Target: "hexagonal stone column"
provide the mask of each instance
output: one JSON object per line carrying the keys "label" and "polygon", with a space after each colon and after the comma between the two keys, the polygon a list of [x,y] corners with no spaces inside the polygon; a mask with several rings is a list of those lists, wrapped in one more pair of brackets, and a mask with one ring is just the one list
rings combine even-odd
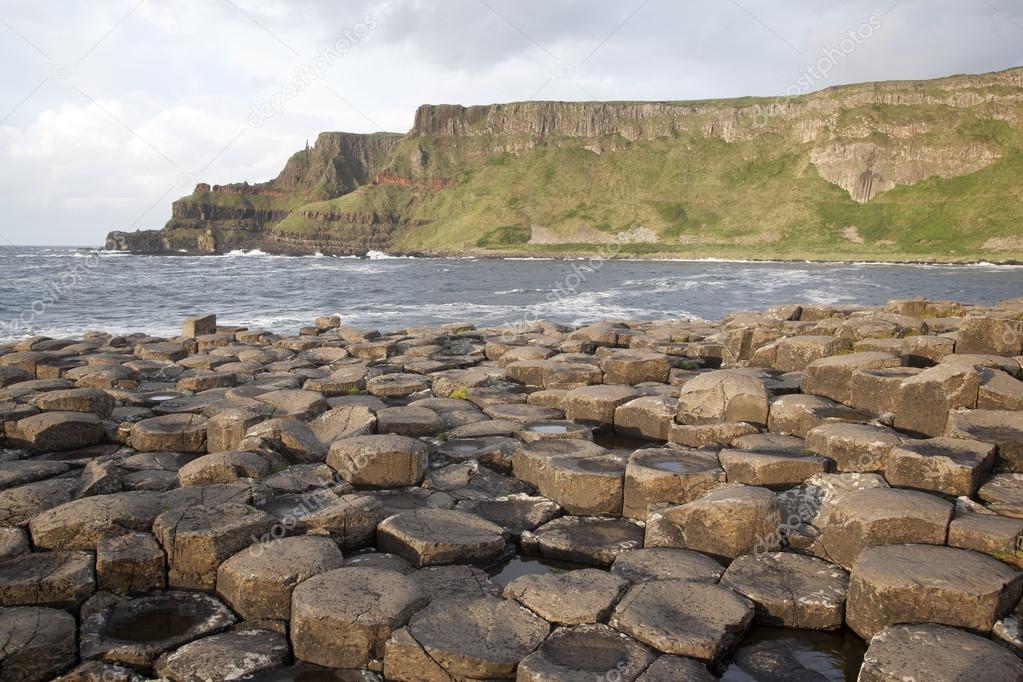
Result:
{"label": "hexagonal stone column", "polygon": [[213,635],[187,644],[173,652],[162,655],[157,661],[154,667],[157,674],[170,680],[237,679],[263,671],[281,667],[289,661],[290,653],[287,640],[283,634],[269,629],[241,629]]}
{"label": "hexagonal stone column", "polygon": [[611,626],[664,653],[681,655],[708,661],[716,660],[739,640],[753,621],[754,607],[753,602],[720,585],[672,580],[639,583],[630,589],[617,607],[610,621]]}
{"label": "hexagonal stone column", "polygon": [[679,396],[676,419],[681,424],[691,425],[724,422],[745,422],[761,425],[767,425],[770,399],[763,379],[746,371],[728,370],[718,370],[702,374],[683,385]]}
{"label": "hexagonal stone column", "polygon": [[533,552],[548,558],[600,566],[610,566],[621,553],[641,547],[643,542],[643,527],[626,519],[595,517],[565,516],[555,519],[537,529],[535,533],[523,532],[521,543],[524,552]]}
{"label": "hexagonal stone column", "polygon": [[507,540],[502,528],[475,515],[446,509],[420,509],[399,513],[384,520],[377,528],[379,550],[396,554],[418,567],[456,563],[485,563],[495,558],[505,550]]}
{"label": "hexagonal stone column", "polygon": [[218,567],[216,590],[243,618],[251,620],[267,619],[290,620],[292,590],[296,585],[320,573],[341,567],[343,563],[342,553],[331,538],[320,536],[298,536],[275,540],[248,547],[225,561]]}
{"label": "hexagonal stone column", "polygon": [[75,617],[67,612],[55,609],[32,607],[0,608],[0,676],[5,680],[24,682],[39,682],[52,679],[76,661],[76,626]]}
{"label": "hexagonal stone column", "polygon": [[74,609],[95,592],[95,578],[92,554],[80,551],[27,552],[0,564],[0,606],[23,606],[36,605]]}
{"label": "hexagonal stone column", "polygon": [[606,571],[595,569],[581,569],[567,572],[520,576],[509,582],[504,591],[504,597],[514,599],[549,622],[564,625],[573,625],[599,622],[606,619],[629,583],[625,580]]}
{"label": "hexagonal stone column", "polygon": [[955,680],[982,679],[986,682],[1011,682],[1023,679],[1023,661],[1009,650],[987,639],[953,627],[931,624],[905,624],[885,628],[871,639],[858,678],[858,682],[892,682],[904,680]]}
{"label": "hexagonal stone column", "polygon": [[130,440],[133,448],[142,452],[174,452],[201,453],[206,451],[206,442],[207,420],[199,415],[181,413],[149,418],[136,423],[132,426]]}
{"label": "hexagonal stone column", "polygon": [[975,552],[947,547],[926,545],[893,545],[865,549],[851,572],[847,602],[846,623],[861,637],[870,638],[889,625],[906,622],[931,622],[970,629],[982,634],[989,634],[995,623],[1013,609],[1023,590],[1023,574],[992,558]]}
{"label": "hexagonal stone column", "polygon": [[716,455],[708,452],[681,448],[649,448],[638,450],[631,455],[625,470],[623,515],[638,520],[645,521],[651,507],[683,504],[693,501],[712,488],[725,481],[725,473],[720,466]]}
{"label": "hexagonal stone column", "polygon": [[891,450],[887,458],[885,469],[885,479],[893,486],[936,492],[948,495],[972,497],[980,485],[988,478],[995,461],[996,446],[978,441],[953,438],[934,438],[921,441],[909,441]]}
{"label": "hexagonal stone column", "polygon": [[414,578],[392,571],[366,567],[345,567],[322,573],[298,585],[293,591],[291,611],[291,642],[297,659],[328,667],[343,668],[365,667],[371,660],[383,657],[385,643],[392,632],[406,623],[413,612],[427,604],[428,597]]}
{"label": "hexagonal stone column", "polygon": [[572,682],[576,680],[618,680],[628,682],[636,679],[656,657],[655,653],[642,644],[603,624],[558,628],[532,653],[519,663],[516,679],[525,682]]}
{"label": "hexagonal stone column", "polygon": [[830,630],[841,628],[843,624],[849,575],[839,566],[808,556],[786,552],[743,555],[733,561],[721,578],[721,583],[748,597],[757,605],[757,620],[766,625],[799,629]]}
{"label": "hexagonal stone column", "polygon": [[610,425],[614,423],[614,415],[617,407],[640,396],[636,390],[626,386],[612,385],[597,385],[578,388],[569,391],[564,397],[565,415],[567,419],[583,423]]}
{"label": "hexagonal stone column", "polygon": [[429,451],[424,443],[415,439],[398,435],[367,435],[342,439],[334,442],[327,457],[327,463],[347,481],[357,486],[374,487],[391,487],[414,486],[421,481],[427,467]]}

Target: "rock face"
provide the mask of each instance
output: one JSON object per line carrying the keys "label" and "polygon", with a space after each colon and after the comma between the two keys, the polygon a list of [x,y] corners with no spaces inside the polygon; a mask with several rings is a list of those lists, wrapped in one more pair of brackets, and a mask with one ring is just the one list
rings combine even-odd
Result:
{"label": "rock face", "polygon": [[[520,247],[528,243],[564,244],[618,240],[677,246],[680,239],[702,241],[689,233],[706,224],[730,227],[748,224],[748,205],[758,208],[758,245],[773,246],[787,226],[776,217],[783,194],[772,187],[797,187],[804,196],[818,196],[822,180],[846,191],[848,218],[825,219],[823,205],[805,201],[797,219],[816,232],[843,235],[831,248],[890,250],[882,241],[917,230],[913,217],[893,217],[890,232],[877,236],[856,230],[857,207],[896,187],[925,199],[944,196],[922,181],[935,177],[951,179],[981,171],[1011,173],[1011,149],[998,138],[956,134],[936,145],[930,135],[936,125],[959,132],[962,125],[1018,125],[1021,99],[1018,70],[921,82],[895,82],[840,86],[794,99],[753,99],[719,102],[520,102],[482,106],[424,105],[417,110],[408,134],[320,133],[313,146],[293,154],[277,178],[258,184],[197,185],[192,194],[173,202],[171,219],[161,231],[110,232],[106,248],[151,253],[221,253],[234,249],[259,248],[269,252],[350,254],[397,248],[452,252],[465,248],[464,235],[446,224],[466,221],[473,198],[492,187],[459,181],[492,163],[507,166],[512,176],[528,179],[533,163],[546,148],[564,155],[574,148],[594,154],[596,166],[565,156],[562,162],[570,182],[584,183],[596,172],[626,190],[618,196],[598,195],[594,213],[623,211],[639,216],[644,227],[607,232],[584,224],[577,215],[545,209],[528,220],[505,207],[512,183],[502,183],[492,209],[501,212],[504,227],[472,236],[481,252]],[[693,170],[699,180],[674,189],[642,188],[652,199],[641,200],[637,178],[622,169],[643,161],[635,142],[650,146],[666,157],[700,148],[729,168],[773,162],[772,184],[766,190],[741,172],[722,175],[702,166]],[[665,365],[639,356],[608,360],[609,383],[624,384],[665,380]],[[994,238],[970,241],[970,247],[1008,254],[1019,253],[1010,228],[998,224]],[[992,334],[981,331],[965,338],[970,347],[1004,350],[1007,344],[991,345]],[[703,194],[719,195],[727,191],[740,194],[733,207],[712,203]],[[932,247],[918,246],[924,253],[944,254],[945,241]],[[896,125],[883,113],[897,107],[904,116]],[[966,213],[956,213],[954,224],[966,223]],[[779,163],[776,154],[791,155],[791,163]],[[536,186],[539,193],[554,191],[545,183]],[[769,157],[762,140],[772,135]],[[991,198],[1004,204],[1009,197],[998,195]],[[813,166],[812,178],[801,170]]]}

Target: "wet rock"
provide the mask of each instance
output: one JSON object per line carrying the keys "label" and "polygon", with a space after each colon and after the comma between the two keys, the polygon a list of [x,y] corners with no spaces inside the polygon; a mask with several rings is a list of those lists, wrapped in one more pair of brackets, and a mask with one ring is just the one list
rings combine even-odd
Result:
{"label": "wet rock", "polygon": [[187,463],[177,471],[178,482],[183,486],[206,485],[220,483],[230,483],[244,478],[260,479],[270,474],[274,465],[273,461],[262,453],[239,451],[223,451],[199,457]]}
{"label": "wet rock", "polygon": [[636,682],[673,682],[677,681],[694,682],[714,682],[717,678],[709,672],[704,664],[693,659],[676,656],[662,655],[652,664],[646,670],[643,674],[636,678]]}
{"label": "wet rock", "polygon": [[532,653],[520,662],[517,672],[517,679],[526,682],[585,682],[591,680],[611,679],[632,682],[654,659],[656,655],[645,646],[605,625],[597,624],[558,628]]}
{"label": "wet rock", "polygon": [[951,438],[970,439],[998,446],[996,466],[1007,468],[1014,472],[1023,472],[1023,411],[991,410],[957,410],[949,413],[945,434]]}
{"label": "wet rock", "polygon": [[[548,635],[550,625],[513,601],[494,598],[483,598],[459,603],[458,608],[453,610],[446,602],[436,602],[412,616],[407,629],[400,631],[388,642],[384,662],[385,677],[399,680],[438,679],[438,675],[449,675],[448,679],[500,679],[512,677],[520,660],[536,648]],[[432,666],[420,669],[427,673],[420,677],[407,676],[417,667],[410,667],[423,658],[433,662]]]}
{"label": "wet rock", "polygon": [[234,623],[235,617],[227,607],[212,596],[193,592],[159,592],[131,600],[116,599],[83,610],[79,644],[80,656],[84,659],[98,659],[142,669],[150,668],[157,657],[186,643],[226,629]]}
{"label": "wet rock", "polygon": [[96,575],[98,588],[121,595],[142,594],[155,590],[164,589],[166,582],[166,561],[164,553],[154,537],[148,533],[130,533],[120,536],[98,540],[96,544]]}
{"label": "wet rock", "polygon": [[990,557],[971,551],[932,545],[893,545],[865,549],[850,574],[846,622],[862,638],[869,639],[889,625],[907,622],[930,622],[965,628],[987,635],[998,620],[1008,614],[1019,599],[1023,584],[1023,574]]}
{"label": "wet rock", "polygon": [[865,424],[829,423],[812,428],[806,435],[806,447],[810,450],[834,461],[838,472],[884,472],[888,457],[892,450],[906,440],[893,430],[880,426]]}
{"label": "wet rock", "polygon": [[296,659],[330,667],[343,668],[365,667],[373,659],[383,658],[385,643],[393,631],[404,625],[412,613],[426,604],[427,596],[415,578],[391,571],[360,567],[345,567],[319,574],[298,585],[293,591],[291,612],[292,616],[291,641]]}
{"label": "wet rock", "polygon": [[514,579],[504,588],[504,597],[516,600],[548,622],[564,625],[571,625],[600,622],[605,620],[628,585],[628,581],[604,571],[596,569],[581,569],[567,572],[536,575],[524,575]]}
{"label": "wet rock", "polygon": [[31,402],[35,406],[44,411],[60,411],[92,413],[101,418],[109,417],[114,407],[114,401],[107,392],[96,388],[79,388],[46,392],[35,397]]}
{"label": "wet rock", "polygon": [[610,566],[621,553],[641,547],[643,543],[643,528],[629,520],[603,517],[568,516],[555,519],[540,527],[533,533],[523,533],[522,544],[524,550],[528,547],[546,558],[599,566]]}
{"label": "wet rock", "polygon": [[268,514],[243,504],[226,503],[212,506],[203,505],[175,508],[162,514],[153,522],[153,532],[166,552],[168,560],[168,584],[174,587],[209,590],[215,588],[218,567],[223,561],[254,542],[262,535],[270,531],[278,521]]}
{"label": "wet rock", "polygon": [[458,601],[470,600],[485,597],[501,596],[501,587],[489,579],[486,572],[474,566],[462,565],[449,565],[428,567],[414,572],[414,576],[432,602],[441,600]]}
{"label": "wet rock", "polygon": [[75,609],[95,591],[95,578],[92,555],[85,552],[69,551],[23,553],[0,564],[0,606],[49,606],[61,608]]}
{"label": "wet rock", "polygon": [[611,567],[610,572],[634,583],[658,580],[680,580],[715,583],[719,580],[724,570],[723,565],[711,558],[698,552],[674,548],[648,548],[628,551],[618,555]]}
{"label": "wet rock", "polygon": [[165,415],[142,420],[134,424],[131,429],[131,446],[138,451],[156,451],[198,453],[205,452],[207,420],[201,416],[184,413]]}
{"label": "wet rock", "polygon": [[13,427],[13,434],[8,435],[15,443],[36,451],[64,451],[87,447],[102,441],[106,434],[102,424],[95,414],[80,412],[54,412],[42,413],[20,419]]}
{"label": "wet rock", "polygon": [[938,436],[944,434],[948,414],[951,410],[962,407],[971,408],[976,406],[981,376],[974,367],[940,364],[904,380],[897,391],[894,408],[896,428],[929,436]]}
{"label": "wet rock", "polygon": [[842,628],[849,575],[839,566],[808,556],[784,552],[743,555],[732,562],[721,578],[721,583],[752,600],[757,605],[757,620],[765,625],[814,630],[830,630]]}
{"label": "wet rock", "polygon": [[767,425],[769,396],[762,378],[743,371],[729,370],[717,370],[700,375],[683,385],[678,399],[676,421],[684,425],[712,424],[720,422],[745,422],[761,425]]}
{"label": "wet rock", "polygon": [[684,504],[696,499],[725,480],[725,472],[721,469],[716,454],[708,452],[678,448],[651,448],[638,450],[631,455],[625,470],[623,515],[636,520],[645,521],[651,508],[660,506]]}
{"label": "wet rock", "polygon": [[418,567],[454,563],[485,563],[493,559],[505,550],[506,538],[501,527],[474,515],[451,510],[433,509],[421,509],[397,514],[384,520],[377,528],[378,546],[381,550],[399,555]]}
{"label": "wet rock", "polygon": [[885,477],[891,485],[895,486],[942,493],[949,495],[972,497],[982,482],[988,478],[994,464],[996,446],[977,441],[953,438],[935,438],[921,441],[910,441],[891,450],[886,460]]}
{"label": "wet rock", "polygon": [[779,547],[781,519],[778,502],[775,494],[765,488],[740,486],[726,486],[707,493],[698,499],[684,505],[666,508],[648,517],[645,539],[645,547],[672,547],[695,550],[717,557],[730,559],[753,552],[770,551]]}
{"label": "wet rock", "polygon": [[347,481],[357,486],[374,487],[393,487],[417,485],[422,479],[428,463],[429,449],[420,441],[400,435],[368,435],[343,439],[333,442],[326,462]]}
{"label": "wet rock", "polygon": [[74,664],[76,655],[76,624],[74,616],[64,611],[49,608],[20,607],[16,608],[0,608],[0,679],[13,682],[40,682],[51,679]]}
{"label": "wet rock", "polygon": [[296,585],[319,573],[341,567],[344,558],[334,541],[327,537],[300,536],[273,540],[252,545],[224,561],[217,569],[216,592],[238,613],[245,619],[269,619],[290,620],[292,591]]}
{"label": "wet rock", "polygon": [[664,653],[686,656],[707,661],[716,660],[740,639],[753,620],[754,607],[752,602],[726,588],[713,584],[672,580],[665,580],[637,584],[631,588],[616,608],[610,622],[611,626]]}
{"label": "wet rock", "polygon": [[831,504],[826,525],[811,548],[815,555],[848,568],[853,566],[861,552],[869,547],[910,543],[944,545],[953,509],[952,505],[938,497],[921,492],[878,487],[850,492]]}
{"label": "wet rock", "polygon": [[456,510],[476,515],[499,526],[512,537],[518,537],[525,531],[531,531],[562,514],[562,508],[547,498],[520,493],[488,499],[467,500],[459,502],[456,506]]}
{"label": "wet rock", "polygon": [[877,633],[870,641],[859,676],[859,682],[893,682],[897,680],[931,680],[935,682],[972,679],[981,679],[992,682],[1006,682],[1023,679],[1023,662],[1011,652],[987,639],[956,628],[931,624],[907,624],[888,627]]}
{"label": "wet rock", "polygon": [[241,678],[250,674],[279,667],[288,662],[290,654],[286,638],[280,633],[263,629],[249,629],[216,634],[187,644],[173,652],[162,655],[155,664],[155,672],[162,677],[178,682],[209,681]]}

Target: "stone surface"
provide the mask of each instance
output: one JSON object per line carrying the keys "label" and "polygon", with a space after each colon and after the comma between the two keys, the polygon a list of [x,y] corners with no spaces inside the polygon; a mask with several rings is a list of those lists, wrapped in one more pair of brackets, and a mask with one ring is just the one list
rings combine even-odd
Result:
{"label": "stone surface", "polygon": [[562,625],[574,625],[604,621],[628,585],[626,580],[598,569],[581,569],[567,572],[520,576],[508,584],[504,590],[504,597],[514,599],[547,621]]}
{"label": "stone surface", "polygon": [[832,460],[838,472],[879,472],[885,469],[887,458],[892,449],[902,444],[905,439],[894,431],[882,426],[867,424],[827,423],[813,428],[806,433],[806,446],[809,450]]}
{"label": "stone surface", "polygon": [[26,447],[38,451],[65,451],[89,446],[102,441],[105,436],[105,432],[99,418],[94,414],[82,412],[54,412],[42,413],[20,419],[13,428],[14,440],[23,443]]}
{"label": "stone surface", "polygon": [[695,551],[673,548],[647,548],[632,550],[619,554],[611,566],[610,572],[634,583],[658,580],[680,580],[717,583],[725,569],[722,564],[706,555]]}
{"label": "stone surface", "polygon": [[145,452],[154,451],[201,453],[206,450],[206,437],[207,421],[203,416],[188,414],[170,414],[142,420],[134,424],[131,429],[131,445],[134,449]]}
{"label": "stone surface", "polygon": [[986,682],[1008,682],[1023,679],[1023,662],[1011,652],[987,639],[953,627],[930,624],[907,624],[888,627],[877,633],[870,641],[857,682],[893,682],[905,680],[926,680],[936,682],[951,682],[959,680],[982,679]]}
{"label": "stone surface", "polygon": [[347,481],[357,486],[370,487],[396,487],[417,485],[422,479],[427,467],[429,450],[422,442],[405,436],[395,435],[368,435],[341,439],[332,444],[326,462]]}
{"label": "stone surface", "polygon": [[166,582],[166,561],[164,552],[154,537],[149,533],[129,533],[124,535],[101,539],[96,544],[96,575],[98,588],[123,595],[142,594],[155,590],[164,589]]}
{"label": "stone surface", "polygon": [[532,653],[519,663],[516,679],[525,682],[588,682],[592,680],[616,680],[632,682],[644,671],[655,658],[655,654],[647,647],[602,624],[558,628]]}
{"label": "stone surface", "polygon": [[600,566],[610,566],[621,553],[641,547],[643,543],[643,527],[627,520],[601,517],[588,517],[568,516],[556,519],[538,528],[535,533],[523,533],[522,545],[535,547],[536,552],[546,558]]}
{"label": "stone surface", "polygon": [[802,453],[792,454],[772,452],[760,452],[753,450],[723,449],[719,454],[719,461],[726,474],[728,482],[779,489],[790,488],[817,474],[827,473],[830,463],[826,458]]}
{"label": "stone surface", "polygon": [[1023,575],[990,557],[971,551],[937,546],[908,544],[869,548],[862,553],[850,575],[846,622],[862,638],[869,639],[889,625],[906,622],[931,622],[969,629],[987,635],[998,620],[1009,613],[1018,600],[1023,589]]}
{"label": "stone surface", "polygon": [[206,485],[220,483],[230,483],[244,478],[261,479],[270,474],[275,463],[263,453],[239,451],[222,451],[199,457],[183,465],[177,472],[178,481],[182,486],[197,485]]}
{"label": "stone surface", "polygon": [[564,397],[565,417],[576,422],[607,425],[613,424],[616,408],[638,397],[639,393],[630,387],[615,385],[599,385],[577,388],[569,391]]}
{"label": "stone surface", "polygon": [[319,574],[298,585],[293,591],[291,611],[291,641],[296,659],[330,667],[341,668],[365,667],[371,660],[383,658],[384,645],[392,632],[405,624],[413,612],[426,604],[427,596],[414,578],[391,571],[362,567],[345,567]]}
{"label": "stone surface", "polygon": [[972,497],[978,488],[989,476],[995,461],[996,446],[972,440],[949,438],[934,438],[921,441],[910,441],[891,450],[886,460],[885,478],[893,486],[936,492],[956,496]]}
{"label": "stone surface", "polygon": [[726,588],[713,584],[672,580],[665,580],[638,584],[630,588],[615,610],[610,622],[611,626],[664,653],[686,656],[707,661],[717,660],[739,640],[753,621],[754,607],[752,602]]}
{"label": "stone surface", "polygon": [[273,540],[250,546],[226,560],[217,569],[216,591],[242,618],[254,620],[263,619],[290,620],[293,587],[318,574],[341,567],[344,558],[332,538],[319,536],[300,536]]}
{"label": "stone surface", "polygon": [[93,593],[96,585],[92,554],[80,551],[55,551],[51,552],[34,552],[21,554],[0,564],[0,606],[48,606],[71,609],[75,609]]}
{"label": "stone surface", "polygon": [[217,634],[189,643],[173,652],[162,655],[155,664],[155,672],[165,678],[178,682],[190,682],[200,680],[219,680],[238,679],[251,674],[280,667],[289,661],[290,654],[287,640],[283,634],[268,629],[245,629]]}
{"label": "stone surface", "polygon": [[996,466],[1003,467],[1015,472],[1023,472],[1023,412],[1002,410],[959,410],[949,412],[945,435],[954,438],[975,440],[998,446]]}
{"label": "stone surface", "polygon": [[74,664],[76,657],[76,623],[73,615],[57,609],[32,607],[0,608],[0,678],[6,682],[41,682],[52,679]]}
{"label": "stone surface", "polygon": [[762,379],[744,372],[729,370],[718,370],[697,376],[682,387],[678,400],[676,420],[681,424],[693,425],[723,422],[745,422],[761,425],[767,425],[769,406],[769,395]]}
{"label": "stone surface", "polygon": [[417,567],[454,563],[485,563],[493,559],[505,550],[506,538],[502,528],[477,516],[458,511],[439,509],[422,509],[399,513],[384,520],[377,528],[378,546],[381,550],[399,555]]}
{"label": "stone surface", "polygon": [[625,473],[623,495],[623,515],[644,522],[651,510],[665,506],[683,504],[693,501],[725,480],[725,473],[720,467],[717,456],[711,452],[679,448],[648,448],[635,451],[629,458]]}
{"label": "stone surface", "polygon": [[961,407],[971,408],[976,406],[981,376],[974,367],[941,364],[906,379],[902,382],[897,390],[894,406],[896,428],[929,436],[938,436],[944,433],[949,411]]}
{"label": "stone surface", "polygon": [[591,454],[571,454],[549,457],[538,466],[532,480],[539,492],[561,506],[570,514],[585,515],[620,515],[622,508],[626,458],[611,451]]}
{"label": "stone surface", "polygon": [[730,564],[721,579],[721,583],[746,596],[757,605],[757,621],[770,626],[818,630],[831,630],[841,628],[844,621],[844,609],[849,575],[839,566],[808,556],[785,552],[746,555],[738,558]]}

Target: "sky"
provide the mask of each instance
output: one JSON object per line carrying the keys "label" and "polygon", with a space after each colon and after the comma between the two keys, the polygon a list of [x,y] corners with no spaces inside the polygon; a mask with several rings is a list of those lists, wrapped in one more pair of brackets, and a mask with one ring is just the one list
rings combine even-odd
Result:
{"label": "sky", "polygon": [[101,245],[108,230],[159,229],[169,217],[171,201],[191,192],[196,182],[262,181],[275,176],[289,156],[322,131],[408,131],[417,106],[424,103],[480,104],[526,100],[672,100],[794,93],[845,83],[985,72],[1023,65],[1023,0],[671,0],[384,0],[369,2],[337,0],[70,0],[54,3],[0,0],[0,244]]}

